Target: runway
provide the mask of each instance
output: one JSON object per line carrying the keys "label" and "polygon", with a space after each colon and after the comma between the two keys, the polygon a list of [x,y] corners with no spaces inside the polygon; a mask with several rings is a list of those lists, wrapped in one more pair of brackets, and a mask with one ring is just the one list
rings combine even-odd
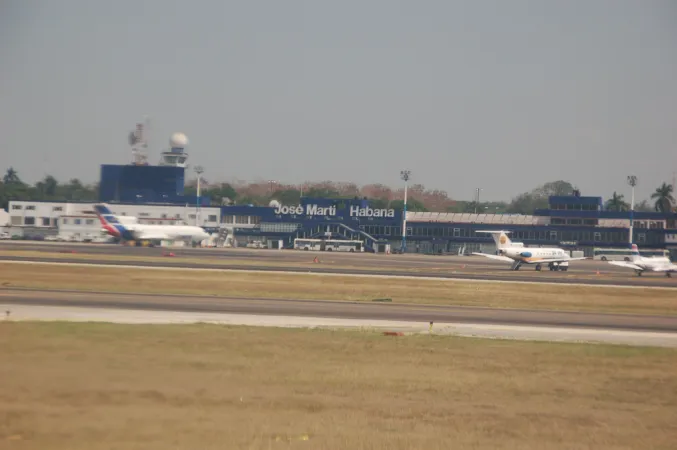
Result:
{"label": "runway", "polygon": [[[26,261],[52,263],[70,263],[122,266],[179,267],[196,269],[237,270],[272,272],[287,272],[325,274],[400,276],[470,280],[526,282],[607,286],[656,287],[677,288],[677,278],[668,278],[661,274],[648,273],[641,277],[636,276],[633,271],[614,266],[602,261],[585,260],[571,262],[568,272],[535,271],[533,266],[525,266],[519,271],[511,271],[508,264],[477,256],[431,255],[399,255],[308,252],[288,250],[236,249],[205,249],[129,247],[107,244],[33,243],[1,242],[0,251],[32,251],[36,255],[0,255],[0,261]],[[124,260],[125,256],[144,257],[144,261]],[[76,251],[76,258],[57,253]],[[175,254],[173,258],[162,257],[168,250]],[[319,265],[311,263],[315,255],[322,261]]]}
{"label": "runway", "polygon": [[57,291],[2,288],[0,292],[0,304],[29,305],[100,308],[157,311],[245,314],[276,316],[312,317],[344,319],[397,321],[424,324],[431,322],[553,327],[605,330],[643,331],[677,333],[677,317],[621,314],[586,313],[533,310],[522,310],[448,306],[429,306],[339,301],[253,298],[208,297],[175,295],[98,293],[88,293],[73,291]]}

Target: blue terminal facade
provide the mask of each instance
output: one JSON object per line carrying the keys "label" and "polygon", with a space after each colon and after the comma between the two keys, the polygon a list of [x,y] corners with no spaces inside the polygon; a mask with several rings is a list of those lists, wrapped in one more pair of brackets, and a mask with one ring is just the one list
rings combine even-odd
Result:
{"label": "blue terminal facade", "polygon": [[[407,252],[439,253],[452,251],[461,244],[493,244],[492,239],[485,234],[477,234],[477,230],[499,229],[511,231],[513,239],[531,246],[557,246],[569,249],[591,250],[595,247],[628,247],[630,212],[603,211],[602,197],[554,196],[549,198],[550,208],[536,211],[533,216],[488,214],[430,213],[407,213]],[[373,209],[365,199],[340,199],[302,198],[299,205],[284,205],[280,207],[232,206],[222,207],[222,223],[233,226],[237,235],[260,236],[285,240],[285,245],[291,246],[294,238],[311,238],[326,237],[362,239],[368,251],[379,251],[377,246],[388,242],[393,250],[400,249],[402,232],[402,211],[391,209]],[[644,248],[666,248],[677,234],[677,213],[634,212],[634,226],[633,241]],[[238,217],[253,217],[258,225],[254,228],[238,228]]]}
{"label": "blue terminal facade", "polygon": [[[292,246],[295,238],[326,238],[360,240],[364,242],[366,251],[384,252],[387,243],[401,234],[402,212],[394,209],[383,209],[371,207],[368,200],[356,198],[351,199],[303,198],[298,205],[281,205],[277,207],[264,207],[243,205],[222,207],[221,221],[224,225],[233,227],[236,235],[257,236],[283,240],[287,247]],[[241,218],[254,218],[257,227],[238,227],[238,223],[246,221]],[[380,227],[378,235],[365,231],[369,225]]]}
{"label": "blue terminal facade", "polygon": [[[132,203],[153,203],[182,205],[189,204],[196,204],[196,196],[188,197],[184,195],[185,168],[173,166],[127,165],[102,165],[100,175],[99,200],[103,202]],[[206,207],[209,203],[209,198],[200,198],[200,202]]]}

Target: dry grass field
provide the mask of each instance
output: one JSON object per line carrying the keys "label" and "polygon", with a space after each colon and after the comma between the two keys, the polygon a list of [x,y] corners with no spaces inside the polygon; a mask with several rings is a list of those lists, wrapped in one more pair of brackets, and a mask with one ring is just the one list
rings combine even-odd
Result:
{"label": "dry grass field", "polygon": [[0,322],[0,448],[14,450],[193,449],[349,449],[353,450],[444,449],[674,449],[677,432],[677,350],[594,345],[557,344],[427,336],[389,337],[373,333],[191,325],[136,325]]}
{"label": "dry grass field", "polygon": [[184,294],[213,296],[343,300],[366,301],[386,297],[397,303],[485,306],[489,307],[655,314],[677,314],[677,300],[675,291],[654,289],[628,289],[605,287],[554,285],[532,285],[520,283],[481,283],[470,281],[384,278],[378,279],[352,276],[252,273],[228,271],[193,271],[119,268],[111,267],[63,266],[36,263],[30,264],[5,264],[0,272],[0,287],[21,287],[41,289],[65,289],[114,292]]}

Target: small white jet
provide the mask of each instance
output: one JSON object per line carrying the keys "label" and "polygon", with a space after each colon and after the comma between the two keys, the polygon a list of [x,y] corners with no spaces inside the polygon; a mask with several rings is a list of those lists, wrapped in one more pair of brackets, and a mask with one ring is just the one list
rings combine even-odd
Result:
{"label": "small white jet", "polygon": [[672,263],[668,257],[641,257],[637,244],[632,244],[631,249],[631,257],[630,261],[609,261],[609,264],[634,269],[638,276],[641,276],[644,271],[660,272],[664,272],[667,277],[671,277],[671,273],[677,272],[677,265]]}
{"label": "small white jet", "polygon": [[121,239],[125,241],[133,241],[138,244],[143,241],[170,240],[190,240],[192,244],[199,243],[209,238],[209,234],[202,228],[198,226],[176,225],[155,225],[139,224],[137,218],[126,216],[115,216],[106,204],[96,204],[94,209],[100,221],[104,231],[110,235]]}
{"label": "small white jet", "polygon": [[497,254],[490,254],[475,252],[471,254],[487,257],[488,258],[512,263],[511,270],[518,270],[524,264],[535,264],[535,271],[540,271],[543,264],[547,264],[550,271],[568,271],[568,261],[588,259],[585,257],[572,257],[564,250],[560,248],[541,248],[537,247],[529,248],[525,248],[523,243],[519,242],[512,242],[507,235],[508,231],[499,230],[495,231],[475,231],[478,233],[490,233],[496,244],[497,250]]}

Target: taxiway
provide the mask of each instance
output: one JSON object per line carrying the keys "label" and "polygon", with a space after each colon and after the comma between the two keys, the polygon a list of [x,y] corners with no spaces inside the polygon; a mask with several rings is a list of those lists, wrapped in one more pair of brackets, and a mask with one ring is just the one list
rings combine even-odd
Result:
{"label": "taxiway", "polygon": [[[404,276],[492,281],[537,282],[621,286],[664,287],[677,288],[677,278],[669,278],[661,274],[648,273],[641,277],[636,276],[633,271],[611,265],[605,262],[589,260],[571,262],[567,272],[535,271],[533,266],[526,266],[518,271],[510,271],[509,264],[476,256],[434,255],[407,254],[401,255],[335,253],[286,250],[241,249],[163,248],[129,247],[107,244],[32,243],[1,242],[0,251],[32,251],[35,255],[5,254],[0,257],[0,261],[19,261],[50,262],[124,266],[177,267],[201,269],[265,271],[269,272],[278,271],[305,273],[359,275]],[[76,260],[57,254],[72,251],[78,254]],[[125,256],[136,257],[136,261],[124,260]],[[162,256],[170,252],[175,256],[169,259]],[[320,260],[319,264],[312,263],[315,256]],[[139,262],[138,257],[147,259]]]}

